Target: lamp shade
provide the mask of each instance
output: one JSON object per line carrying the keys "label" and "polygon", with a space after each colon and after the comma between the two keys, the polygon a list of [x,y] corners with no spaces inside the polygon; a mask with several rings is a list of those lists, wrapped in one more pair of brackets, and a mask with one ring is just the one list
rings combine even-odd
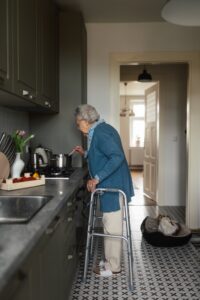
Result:
{"label": "lamp shade", "polygon": [[164,20],[171,23],[184,26],[200,26],[200,1],[198,0],[169,0],[165,5],[162,10],[161,14]]}
{"label": "lamp shade", "polygon": [[152,78],[151,74],[146,71],[146,70],[145,68],[141,74],[140,73],[138,77],[138,81],[143,82],[147,82],[152,80]]}

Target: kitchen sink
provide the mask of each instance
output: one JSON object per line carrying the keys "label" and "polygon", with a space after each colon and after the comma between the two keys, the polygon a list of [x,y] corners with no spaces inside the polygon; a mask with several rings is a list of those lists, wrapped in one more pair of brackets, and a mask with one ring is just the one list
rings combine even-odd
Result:
{"label": "kitchen sink", "polygon": [[0,196],[0,223],[25,223],[29,221],[47,202],[53,198],[53,196],[17,196],[11,195],[13,196]]}

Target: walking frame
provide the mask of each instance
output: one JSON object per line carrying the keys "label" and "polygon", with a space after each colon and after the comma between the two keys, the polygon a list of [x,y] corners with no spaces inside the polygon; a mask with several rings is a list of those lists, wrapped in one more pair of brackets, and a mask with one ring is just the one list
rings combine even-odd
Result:
{"label": "walking frame", "polygon": [[[127,245],[128,264],[129,272],[129,287],[130,291],[133,291],[133,256],[131,238],[130,220],[128,207],[127,198],[125,194],[122,190],[118,189],[100,188],[98,188],[92,192],[91,196],[89,214],[87,237],[85,256],[84,271],[83,278],[83,282],[86,282],[86,279],[89,259],[89,255],[92,255],[93,243],[93,239],[95,236],[98,237],[107,237],[121,239],[125,241]],[[124,206],[123,220],[126,224],[126,228],[125,233],[122,233],[122,235],[117,235],[107,234],[96,232],[95,231],[95,223],[97,219],[102,219],[102,217],[98,217],[96,214],[97,210],[97,202],[100,196],[101,195],[106,192],[113,193],[113,192],[121,194],[123,199],[123,208]]]}

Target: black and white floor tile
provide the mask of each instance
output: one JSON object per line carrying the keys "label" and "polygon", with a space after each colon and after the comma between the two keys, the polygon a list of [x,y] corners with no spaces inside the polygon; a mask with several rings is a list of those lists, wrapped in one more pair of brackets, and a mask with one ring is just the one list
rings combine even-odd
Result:
{"label": "black and white floor tile", "polygon": [[116,300],[120,299],[147,300],[200,300],[200,260],[199,253],[191,242],[184,246],[171,248],[160,248],[149,245],[142,237],[140,230],[140,226],[144,218],[148,215],[153,217],[160,213],[167,214],[180,222],[184,220],[184,208],[169,207],[147,206],[130,206],[130,214],[132,233],[132,240],[134,263],[134,291],[130,292],[128,286],[128,268],[126,250],[126,245],[123,246],[122,269],[122,274],[108,278],[102,278],[95,275],[92,271],[94,263],[101,258],[102,252],[102,242],[99,238],[94,247],[94,257],[90,260],[88,270],[86,282],[84,284],[82,281],[84,262],[84,256],[82,259],[73,284],[72,292],[70,298],[72,300],[104,300],[108,299]]}

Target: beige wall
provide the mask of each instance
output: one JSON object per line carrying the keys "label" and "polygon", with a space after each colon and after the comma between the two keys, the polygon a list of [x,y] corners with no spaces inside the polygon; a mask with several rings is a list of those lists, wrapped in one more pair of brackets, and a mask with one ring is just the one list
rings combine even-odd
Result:
{"label": "beige wall", "polygon": [[163,23],[124,23],[120,24],[110,23],[90,23],[86,24],[88,41],[88,102],[96,107],[105,119],[114,125],[119,128],[119,120],[113,110],[113,105],[119,110],[118,98],[114,104],[112,104],[110,100],[110,90],[111,86],[110,77],[110,58],[113,53],[119,53],[123,54],[132,53],[143,53],[151,51],[195,51],[200,50],[200,28],[183,27],[162,22]]}
{"label": "beige wall", "polygon": [[165,62],[189,62],[189,79],[188,83],[189,87],[187,112],[188,116],[188,121],[187,125],[188,131],[187,142],[188,154],[187,199],[187,207],[186,216],[187,224],[192,228],[200,228],[200,187],[199,183],[200,179],[200,157],[199,159],[200,147],[199,131],[200,125],[200,84],[200,28],[184,27],[174,25],[162,22],[164,23],[146,23],[112,24],[87,24],[88,42],[88,102],[96,106],[103,118],[110,122],[117,128],[119,128],[119,66],[131,62],[139,62],[143,63],[148,62],[154,63]]}
{"label": "beige wall", "polygon": [[[151,74],[154,80],[159,82],[159,112],[158,157],[158,201],[159,205],[181,206],[186,204],[186,137],[185,133],[186,125],[186,111],[187,91],[188,69],[188,64],[163,64],[161,65],[148,65],[147,69]],[[123,81],[136,80],[138,75],[141,71],[141,66],[121,66],[120,79]]]}

